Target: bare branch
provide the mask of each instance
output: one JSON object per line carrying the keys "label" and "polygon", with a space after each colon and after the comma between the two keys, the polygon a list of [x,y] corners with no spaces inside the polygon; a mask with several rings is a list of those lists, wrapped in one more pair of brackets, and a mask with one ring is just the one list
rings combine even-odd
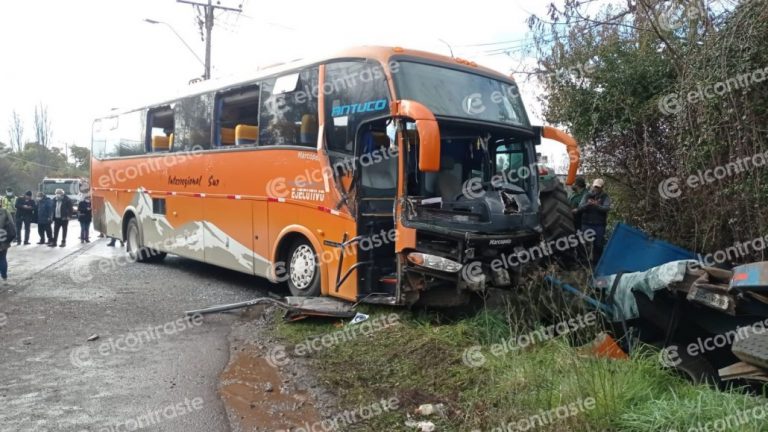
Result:
{"label": "bare branch", "polygon": [[48,107],[41,102],[35,107],[34,116],[34,128],[36,141],[45,148],[50,148],[53,133],[50,119],[48,115]]}
{"label": "bare branch", "polygon": [[9,131],[10,143],[11,151],[20,152],[23,150],[24,128],[22,119],[18,112],[14,109],[11,114],[11,118],[10,122]]}

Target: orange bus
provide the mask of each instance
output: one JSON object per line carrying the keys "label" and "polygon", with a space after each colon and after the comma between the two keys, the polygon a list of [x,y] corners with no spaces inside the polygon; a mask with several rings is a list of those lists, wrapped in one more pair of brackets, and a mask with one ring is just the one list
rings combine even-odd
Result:
{"label": "orange bus", "polygon": [[[513,79],[468,61],[394,47],[365,47],[344,51],[333,57],[273,67],[242,80],[208,81],[194,85],[188,93],[132,110],[116,111],[94,121],[92,137],[92,191],[95,230],[126,241],[127,252],[139,262],[160,260],[168,253],[286,283],[294,296],[332,296],[351,301],[401,305],[454,305],[466,302],[472,293],[491,287],[513,287],[517,269],[491,269],[488,265],[493,258],[536,244],[562,227],[572,227],[562,185],[544,187],[539,180],[535,149],[543,136],[564,142],[572,156],[568,181],[574,180],[579,154],[571,137],[553,128],[531,126]],[[468,279],[463,272],[471,261],[477,274]],[[554,216],[540,214],[543,207]]]}

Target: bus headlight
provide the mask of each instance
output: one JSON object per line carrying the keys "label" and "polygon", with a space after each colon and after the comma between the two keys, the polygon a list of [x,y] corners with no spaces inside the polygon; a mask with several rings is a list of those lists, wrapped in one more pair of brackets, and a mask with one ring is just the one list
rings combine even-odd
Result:
{"label": "bus headlight", "polygon": [[440,271],[455,273],[459,272],[462,267],[460,263],[441,257],[433,255],[416,252],[412,252],[407,255],[407,260],[418,266]]}

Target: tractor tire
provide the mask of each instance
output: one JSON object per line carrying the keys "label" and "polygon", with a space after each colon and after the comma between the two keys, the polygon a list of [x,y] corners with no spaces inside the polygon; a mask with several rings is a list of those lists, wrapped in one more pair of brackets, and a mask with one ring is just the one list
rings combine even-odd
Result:
{"label": "tractor tire", "polygon": [[540,219],[543,230],[543,236],[545,241],[555,240],[562,237],[570,236],[576,232],[575,227],[573,214],[571,210],[566,191],[562,183],[558,182],[554,189],[548,192],[542,192],[540,195]]}

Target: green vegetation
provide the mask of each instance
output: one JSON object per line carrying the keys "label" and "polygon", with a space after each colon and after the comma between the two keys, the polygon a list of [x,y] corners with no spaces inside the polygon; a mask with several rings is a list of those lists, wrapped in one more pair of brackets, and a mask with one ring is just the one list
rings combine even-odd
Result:
{"label": "green vegetation", "polygon": [[[511,430],[529,420],[537,425],[533,430],[552,431],[650,431],[670,430],[687,431],[691,428],[703,427],[707,422],[722,421],[747,409],[768,404],[766,400],[735,392],[722,392],[702,386],[693,386],[661,368],[657,356],[650,353],[625,361],[596,358],[571,345],[565,335],[497,355],[492,354],[491,345],[510,338],[513,333],[503,313],[487,312],[453,322],[441,323],[441,318],[435,315],[398,310],[370,308],[364,312],[372,314],[370,320],[395,312],[400,316],[399,324],[345,341],[311,354],[311,366],[326,387],[336,389],[341,401],[341,409],[351,409],[396,396],[400,402],[399,411],[383,414],[348,429],[366,431],[405,430],[406,413],[417,419],[428,419],[435,423],[438,431],[507,430],[498,428],[513,422]],[[325,322],[279,323],[276,331],[287,343],[298,344],[308,339],[341,330]],[[756,431],[767,430],[763,420],[744,413],[745,423],[730,419],[732,431]],[[435,416],[423,417],[412,415],[415,408],[424,403],[443,403],[448,408],[446,417]],[[469,367],[463,359],[478,360],[477,356],[468,356],[466,350],[477,345],[485,360],[480,367]],[[559,417],[551,413],[552,422],[542,421],[548,411],[570,405],[578,414]],[[536,325],[524,332],[520,328],[513,334],[520,336],[542,328]],[[585,330],[591,335],[601,331],[596,325]]]}
{"label": "green vegetation", "polygon": [[74,145],[53,146],[53,134],[52,123],[45,105],[41,103],[35,106],[32,122],[31,133],[25,126],[24,118],[14,109],[10,117],[7,143],[0,139],[0,189],[4,194],[5,188],[10,187],[18,194],[23,194],[26,190],[36,191],[41,180],[45,177],[88,177],[90,169],[90,147],[81,147]]}
{"label": "green vegetation", "polygon": [[[615,203],[614,219],[625,221],[681,246],[705,253],[767,235],[768,214],[758,210],[768,205],[765,185],[768,180],[765,159],[768,143],[765,127],[768,114],[768,2],[749,0],[737,2],[674,0],[635,0],[606,2],[603,8],[590,1],[555,2],[547,17],[532,17],[529,22],[536,44],[533,54],[540,60],[534,72],[545,88],[541,98],[546,121],[569,129],[584,150],[584,167],[589,177],[604,176]],[[671,188],[672,199],[665,199],[659,191],[663,181],[676,176],[679,189]],[[762,259],[760,251],[754,251],[745,261]],[[699,178],[688,184],[689,176]]]}

